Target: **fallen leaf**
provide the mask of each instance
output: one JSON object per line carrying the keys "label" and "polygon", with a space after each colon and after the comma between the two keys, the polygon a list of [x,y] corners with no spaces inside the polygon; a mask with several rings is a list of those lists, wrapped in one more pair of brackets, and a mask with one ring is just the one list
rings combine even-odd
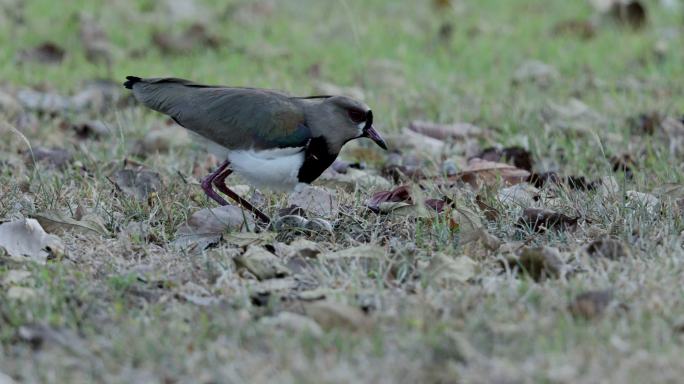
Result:
{"label": "fallen leaf", "polygon": [[467,123],[442,124],[424,121],[414,121],[409,124],[409,129],[415,132],[440,140],[446,140],[450,139],[457,140],[462,140],[468,138],[477,138],[483,136],[483,131],[480,127]]}
{"label": "fallen leaf", "polygon": [[341,188],[352,194],[356,189],[365,191],[369,190],[392,188],[392,183],[383,177],[360,169],[348,168],[345,173],[340,173],[330,169],[326,170],[316,181],[316,184],[334,189]]}
{"label": "fallen leaf", "polygon": [[139,169],[135,170],[131,169],[123,169],[115,172],[112,176],[113,182],[120,191],[121,191],[126,195],[134,198],[139,201],[145,201],[151,193],[161,190],[161,178],[159,173],[149,170]]}
{"label": "fallen leaf", "polygon": [[527,171],[508,164],[493,162],[477,158],[473,158],[468,161],[466,168],[462,171],[456,174],[453,178],[464,182],[470,184],[473,188],[478,189],[483,186],[491,186],[495,185],[501,180],[508,184],[512,185],[524,182],[531,174]]}
{"label": "fallen leaf", "polygon": [[405,127],[400,134],[390,134],[384,135],[389,148],[396,149],[402,149],[411,150],[428,155],[434,156],[443,152],[446,146],[446,142],[413,131]]}
{"label": "fallen leaf", "polygon": [[[211,245],[218,243],[224,233],[231,232],[238,232],[246,228],[254,228],[254,222],[252,216],[247,212],[236,206],[227,205],[213,208],[205,208],[193,213],[187,221],[176,230],[176,238],[173,242],[173,244],[182,248],[191,246],[201,251]],[[236,241],[237,234],[233,233],[230,238],[231,241]]]}
{"label": "fallen leaf", "polygon": [[485,149],[475,157],[492,162],[502,162],[511,164],[517,167],[531,172],[534,164],[531,153],[527,150],[518,146],[514,146],[512,147],[507,147],[503,148],[491,147]]}
{"label": "fallen leaf", "polygon": [[536,281],[540,281],[546,278],[556,278],[560,276],[563,267],[563,263],[560,258],[558,250],[550,247],[542,247],[538,248],[524,248],[520,256],[517,261],[517,265],[521,268],[522,272],[528,275]]}
{"label": "fallen leaf", "polygon": [[322,252],[322,250],[318,243],[301,238],[300,238],[293,241],[288,245],[279,242],[276,246],[276,254],[282,258],[302,257],[305,258],[314,258]]}
{"label": "fallen leaf", "polygon": [[601,184],[601,180],[593,181],[589,181],[583,176],[571,176],[561,177],[555,172],[546,172],[542,173],[533,173],[528,177],[527,181],[532,184],[537,188],[542,188],[545,186],[551,186],[566,187],[573,190],[578,190],[591,191],[599,188]]}
{"label": "fallen leaf", "polygon": [[372,212],[380,213],[380,206],[382,203],[395,202],[400,202],[408,204],[412,204],[412,200],[410,192],[410,187],[406,185],[402,185],[390,191],[384,191],[378,192],[371,196],[366,204],[366,205]]}
{"label": "fallen leaf", "polygon": [[337,200],[336,194],[332,191],[325,188],[306,185],[308,186],[300,186],[294,189],[296,190],[288,197],[288,205],[292,206],[293,205],[300,207],[312,215],[317,216],[332,218],[338,214],[339,208],[339,204]]}
{"label": "fallen leaf", "polygon": [[635,210],[645,209],[650,215],[654,215],[659,212],[660,208],[660,200],[655,196],[649,193],[640,192],[631,190],[626,192],[627,203],[626,201],[626,207]]}
{"label": "fallen leaf", "polygon": [[621,0],[619,1],[614,1],[613,5],[610,12],[614,20],[622,24],[627,25],[635,29],[640,29],[648,22],[647,11],[643,3],[637,0]]}
{"label": "fallen leaf", "polygon": [[89,214],[85,215],[79,220],[73,219],[69,213],[57,211],[49,211],[32,215],[47,232],[57,234],[68,232],[89,235],[95,234],[104,236],[108,236],[109,232],[106,228],[102,219],[97,214]]}
{"label": "fallen leaf", "polygon": [[62,148],[54,148],[36,147],[24,152],[25,162],[29,165],[33,165],[34,161],[53,168],[63,169],[66,168],[73,158],[70,152]]}
{"label": "fallen leaf", "polygon": [[275,231],[283,231],[291,229],[304,229],[309,222],[309,220],[302,216],[296,215],[286,215],[277,218],[273,223],[272,226]]}
{"label": "fallen leaf", "polygon": [[436,283],[437,285],[459,283],[465,283],[474,277],[477,265],[475,261],[466,256],[453,257],[440,253],[433,254],[433,256],[426,270],[426,276],[431,283]]}
{"label": "fallen leaf", "polygon": [[605,312],[605,310],[613,300],[613,294],[612,290],[596,290],[584,292],[576,296],[568,306],[568,309],[573,316],[577,318],[592,319],[599,317]]}
{"label": "fallen leaf", "polygon": [[561,231],[573,229],[576,227],[579,217],[572,218],[566,215],[545,209],[531,208],[525,208],[516,225],[520,229],[524,231],[531,230],[535,232],[544,232],[551,229]]}
{"label": "fallen leaf", "polygon": [[460,205],[452,210],[451,225],[458,230],[459,240],[459,244],[463,245],[480,239],[481,233],[483,226],[480,215],[473,211]]}
{"label": "fallen leaf", "polygon": [[539,197],[539,190],[526,183],[500,189],[497,195],[497,200],[501,203],[508,206],[528,208],[528,207],[532,206]]}
{"label": "fallen leaf", "polygon": [[0,224],[0,248],[3,248],[13,259],[22,260],[28,259],[40,263],[44,263],[50,258],[55,258],[65,253],[65,248],[60,238],[54,235],[48,234],[44,231],[39,222],[34,219],[24,219]]}
{"label": "fallen leaf", "polygon": [[103,122],[99,120],[92,120],[90,121],[84,121],[76,123],[69,125],[79,139],[100,139],[111,135],[111,131],[107,125]]}
{"label": "fallen leaf", "polygon": [[[397,152],[389,154],[385,163],[381,171],[382,175],[394,181],[394,183],[399,184],[412,180],[417,181],[425,178],[426,176],[424,172],[425,168],[421,160],[414,156],[409,155],[405,156]],[[391,185],[387,187],[391,189]]]}
{"label": "fallen leaf", "polygon": [[56,65],[61,63],[65,56],[65,51],[62,47],[55,43],[50,41],[46,41],[37,46],[19,51],[17,55],[17,60],[20,62],[35,62],[43,64]]}
{"label": "fallen leaf", "polygon": [[611,157],[610,161],[612,166],[613,171],[623,173],[627,179],[632,179],[634,174],[634,170],[638,167],[637,162],[630,154],[624,154],[618,155]]}
{"label": "fallen leaf", "polygon": [[333,227],[332,223],[324,219],[320,218],[314,218],[305,223],[305,228],[310,230],[314,232],[328,232],[333,233]]}
{"label": "fallen leaf", "polygon": [[308,302],[303,305],[305,314],[316,321],[324,330],[341,329],[349,331],[365,330],[369,328],[371,324],[371,320],[358,308],[349,305],[328,300],[322,300],[320,301]]}
{"label": "fallen leaf", "polygon": [[236,264],[240,267],[246,269],[253,274],[260,280],[263,280],[275,278],[281,278],[290,275],[290,271],[284,266],[276,256],[264,248],[259,246],[250,245],[243,254],[235,258]]}
{"label": "fallen leaf", "polygon": [[586,246],[585,250],[588,255],[593,258],[606,258],[610,260],[616,260],[624,258],[629,258],[631,255],[629,248],[622,242],[618,240],[609,238],[602,238],[593,241]]}

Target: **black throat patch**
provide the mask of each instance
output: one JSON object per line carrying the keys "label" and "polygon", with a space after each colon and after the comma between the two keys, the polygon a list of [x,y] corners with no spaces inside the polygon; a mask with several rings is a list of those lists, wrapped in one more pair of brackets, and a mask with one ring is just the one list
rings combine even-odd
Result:
{"label": "black throat patch", "polygon": [[298,172],[298,181],[304,183],[311,183],[321,175],[335,160],[338,154],[331,154],[328,148],[328,144],[324,137],[320,136],[310,140],[306,148],[304,161]]}

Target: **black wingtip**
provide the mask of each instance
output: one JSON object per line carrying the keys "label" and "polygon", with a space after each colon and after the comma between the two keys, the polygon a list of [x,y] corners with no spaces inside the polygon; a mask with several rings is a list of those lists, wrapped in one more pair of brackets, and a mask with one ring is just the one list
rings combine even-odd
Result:
{"label": "black wingtip", "polygon": [[139,77],[133,76],[128,76],[126,77],[127,81],[123,83],[124,87],[128,89],[132,89],[134,84],[138,83],[139,82],[143,80]]}

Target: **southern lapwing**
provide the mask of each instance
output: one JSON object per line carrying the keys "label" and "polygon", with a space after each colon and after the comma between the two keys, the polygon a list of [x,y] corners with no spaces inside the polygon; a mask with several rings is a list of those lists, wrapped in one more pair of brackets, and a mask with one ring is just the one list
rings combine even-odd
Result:
{"label": "southern lapwing", "polygon": [[166,114],[180,125],[209,140],[215,152],[226,159],[215,171],[204,179],[201,184],[206,194],[221,205],[229,204],[213,189],[212,185],[248,210],[252,212],[263,222],[270,222],[269,217],[227,187],[225,183],[226,177],[234,171],[256,186],[280,190],[290,190],[299,183],[310,183],[319,177],[335,160],[344,144],[353,139],[367,137],[386,150],[386,144],[373,126],[373,113],[366,104],[348,97],[334,96],[293,97],[277,91],[262,89],[203,85],[176,78],[143,78],[128,76],[124,86],[132,90],[135,98],[149,108]]}

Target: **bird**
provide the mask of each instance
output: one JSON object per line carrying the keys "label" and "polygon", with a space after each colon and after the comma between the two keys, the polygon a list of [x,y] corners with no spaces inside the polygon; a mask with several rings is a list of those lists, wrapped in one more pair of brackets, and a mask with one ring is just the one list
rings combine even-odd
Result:
{"label": "bird", "polygon": [[151,109],[167,115],[182,127],[208,140],[210,149],[224,159],[217,169],[202,180],[201,186],[207,196],[221,205],[228,205],[227,201],[215,191],[214,187],[252,213],[265,225],[271,221],[268,216],[229,188],[224,181],[233,171],[255,186],[284,191],[293,190],[298,184],[311,184],[333,163],[346,143],[357,138],[368,138],[387,151],[387,145],[373,124],[373,113],[370,107],[361,101],[346,96],[330,95],[295,97],[281,91],[257,88],[205,85],[178,78],[144,78],[127,75],[124,87],[131,90],[136,100]]}

